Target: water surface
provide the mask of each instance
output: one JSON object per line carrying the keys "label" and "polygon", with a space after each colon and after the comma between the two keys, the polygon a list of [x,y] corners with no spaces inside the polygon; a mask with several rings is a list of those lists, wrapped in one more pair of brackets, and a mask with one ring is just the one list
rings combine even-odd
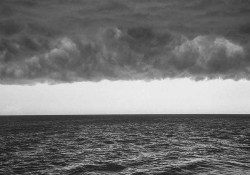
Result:
{"label": "water surface", "polygon": [[182,175],[197,174],[201,175],[210,174],[223,174],[227,175],[246,174],[250,173],[250,116],[226,115],[141,115],[118,116],[114,115],[112,116],[8,116],[0,118],[0,139],[1,143],[0,152],[0,174],[84,174],[95,175],[99,174],[150,175],[166,175],[173,174]]}

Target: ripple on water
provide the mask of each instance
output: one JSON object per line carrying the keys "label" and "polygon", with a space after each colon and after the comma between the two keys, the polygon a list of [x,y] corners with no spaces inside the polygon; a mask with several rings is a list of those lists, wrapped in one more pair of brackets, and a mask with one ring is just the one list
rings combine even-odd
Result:
{"label": "ripple on water", "polygon": [[93,172],[103,171],[110,172],[118,172],[123,170],[127,168],[125,166],[114,163],[106,163],[108,164],[98,165],[83,165],[75,167],[69,170],[69,173],[76,173]]}
{"label": "ripple on water", "polygon": [[[63,117],[56,120],[44,119],[43,124],[46,131],[38,129],[30,131],[29,129],[25,130],[27,125],[33,125],[33,121],[26,120],[24,121],[13,120],[4,122],[6,130],[2,130],[1,134],[0,163],[0,174],[70,174],[113,175],[121,174],[132,175],[166,175],[217,174],[229,175],[240,174],[250,174],[249,136],[249,132],[250,119],[235,119],[215,117],[208,118],[202,117],[185,117],[181,118],[175,117],[117,117],[114,123],[114,117],[107,117],[104,119],[93,116],[91,121],[86,122],[87,118],[68,117],[67,121]],[[22,128],[22,130],[15,131],[14,127]],[[0,129],[4,128],[0,123]],[[234,133],[238,133],[236,138]]]}

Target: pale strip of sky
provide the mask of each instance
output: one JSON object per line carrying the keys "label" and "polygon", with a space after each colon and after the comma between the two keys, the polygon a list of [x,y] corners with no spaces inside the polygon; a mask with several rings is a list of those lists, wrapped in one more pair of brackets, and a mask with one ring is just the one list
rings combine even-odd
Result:
{"label": "pale strip of sky", "polygon": [[155,81],[148,82],[142,81],[117,81],[113,82],[107,81],[95,82],[85,82],[69,84],[60,84],[56,85],[38,84],[33,86],[3,85],[0,86],[0,115],[9,115],[16,114],[20,115],[33,114],[123,114],[140,113],[144,114],[151,113],[164,113],[162,114],[180,113],[250,113],[250,95],[249,91],[250,87],[250,82],[243,80],[239,81],[225,80],[194,81],[187,79],[178,79]]}

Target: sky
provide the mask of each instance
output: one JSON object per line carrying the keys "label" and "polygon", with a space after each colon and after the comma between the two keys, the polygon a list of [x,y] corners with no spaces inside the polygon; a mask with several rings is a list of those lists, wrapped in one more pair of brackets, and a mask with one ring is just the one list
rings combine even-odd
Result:
{"label": "sky", "polygon": [[237,113],[245,114],[250,112],[249,106],[250,98],[250,82],[243,80],[239,81],[227,80],[213,80],[196,82],[188,79],[175,79],[173,80],[168,79],[148,82],[142,81],[102,81],[97,83],[93,82],[85,82],[70,84],[51,85],[45,84],[38,84],[33,86],[7,85],[0,85],[0,92],[1,99],[0,104],[0,115],[30,115],[53,114],[57,115],[74,114],[160,114],[219,114]]}
{"label": "sky", "polygon": [[49,1],[9,0],[2,0],[0,6],[0,115],[53,114],[138,114],[207,113],[250,113],[248,106],[250,94],[248,90],[250,85],[250,35],[249,14],[250,4],[246,1],[235,2],[231,0],[215,0],[211,1],[203,0],[186,1],[182,0],[157,1],[89,0],[74,0],[70,1],[58,0]]}

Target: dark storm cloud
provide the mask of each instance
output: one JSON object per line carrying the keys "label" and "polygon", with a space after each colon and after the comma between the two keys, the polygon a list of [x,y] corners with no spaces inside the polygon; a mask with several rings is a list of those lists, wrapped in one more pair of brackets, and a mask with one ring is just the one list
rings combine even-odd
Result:
{"label": "dark storm cloud", "polygon": [[[17,15],[17,11],[13,11],[16,7],[12,6],[13,19],[5,17],[0,20],[0,84],[33,84],[41,82],[54,83],[66,83],[82,81],[99,81],[104,79],[113,80],[147,80],[170,78],[178,78],[187,77],[195,80],[212,79],[218,78],[223,79],[250,79],[249,75],[250,67],[250,46],[248,41],[249,33],[249,25],[243,22],[235,31],[234,36],[243,36],[246,40],[237,39],[216,34],[199,34],[193,33],[192,37],[170,30],[167,28],[161,30],[153,25],[140,24],[127,26],[123,25],[118,26],[113,24],[95,26],[94,23],[86,23],[87,18],[83,18],[78,10],[76,15],[70,15],[61,16],[53,22],[49,22],[45,18],[34,11],[28,11],[35,15],[31,17]],[[131,8],[126,5],[111,1],[107,4],[100,4],[99,7],[111,11],[119,7],[120,11],[126,10],[131,11]],[[21,4],[23,8],[29,8],[27,4]],[[34,1],[31,5],[36,6],[38,1]],[[106,18],[105,23],[111,20]],[[52,15],[56,16],[55,10]],[[108,13],[105,10],[101,13]],[[61,1],[62,5],[66,2]]]}
{"label": "dark storm cloud", "polygon": [[1,83],[5,84],[47,82],[53,83],[83,81],[98,81],[103,79],[116,80],[130,80],[145,79],[143,80],[170,78],[189,77],[193,79],[210,79],[214,78],[249,79],[249,55],[245,48],[241,45],[228,40],[222,37],[210,36],[198,36],[193,39],[189,39],[182,36],[178,36],[167,32],[163,33],[158,33],[149,28],[138,27],[134,28],[120,30],[116,28],[103,28],[93,37],[81,35],[77,37],[62,37],[49,41],[43,38],[27,36],[21,36],[16,39],[1,39],[0,45],[1,51],[0,60],[1,64],[0,69],[1,79]]}

